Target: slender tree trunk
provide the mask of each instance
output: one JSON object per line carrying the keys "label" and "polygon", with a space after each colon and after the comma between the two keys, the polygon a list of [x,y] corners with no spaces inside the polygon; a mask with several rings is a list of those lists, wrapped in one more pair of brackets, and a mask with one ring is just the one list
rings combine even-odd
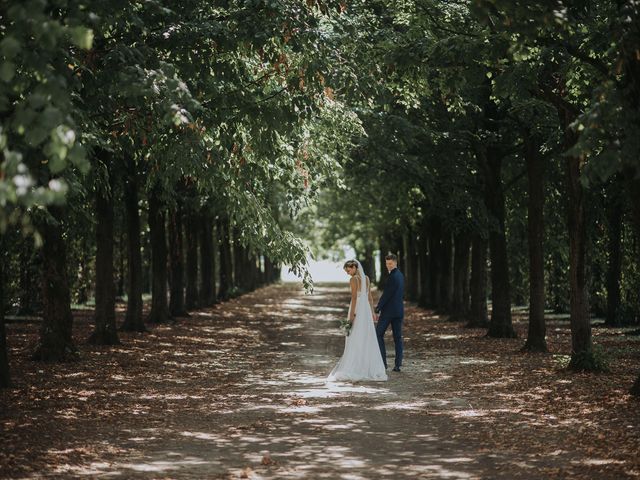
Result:
{"label": "slender tree trunk", "polygon": [[406,273],[406,252],[404,247],[403,236],[394,236],[392,240],[393,249],[393,253],[395,253],[398,257],[398,265],[402,271]]}
{"label": "slender tree trunk", "polygon": [[272,283],[276,283],[280,281],[281,277],[281,273],[282,265],[279,263],[274,263],[274,267],[273,272],[274,272],[273,276]]}
{"label": "slender tree trunk", "polygon": [[257,288],[256,265],[256,259],[253,253],[247,249],[246,253],[247,255],[246,264],[248,281],[248,285],[249,291],[253,291]]}
{"label": "slender tree trunk", "polygon": [[507,248],[507,241],[505,227],[505,200],[501,176],[501,170],[503,157],[493,149],[487,149],[485,157],[480,159],[485,173],[485,202],[489,212],[497,223],[497,227],[490,230],[489,237],[489,246],[491,265],[491,284],[492,310],[489,328],[487,333],[489,337],[504,338],[517,338],[516,334],[512,324],[511,309],[510,281]]}
{"label": "slender tree trunk", "polygon": [[442,274],[444,262],[442,256],[442,228],[440,219],[434,218],[431,222],[431,227],[429,237],[429,252],[431,272],[431,279],[432,277],[430,296],[432,300],[432,307],[437,308],[441,307],[440,300],[440,294],[443,274]]}
{"label": "slender tree trunk", "polygon": [[471,300],[467,326],[469,328],[484,328],[489,326],[487,303],[487,255],[488,241],[478,234],[475,234],[472,239],[472,249],[470,290]]}
{"label": "slender tree trunk", "polygon": [[224,217],[218,218],[217,229],[219,238],[220,268],[220,283],[218,296],[222,300],[228,300],[230,296],[230,292],[232,281],[231,248],[229,234],[230,227],[228,218]]}
{"label": "slender tree trunk", "polygon": [[167,261],[168,257],[166,236],[165,217],[159,197],[158,192],[154,189],[150,194],[148,199],[149,205],[149,212],[148,217],[150,238],[152,255],[152,299],[150,312],[148,317],[148,321],[155,324],[168,322],[170,319],[170,315],[167,297]]}
{"label": "slender tree trunk", "polygon": [[530,283],[529,302],[529,315],[528,336],[523,349],[528,351],[547,352],[546,335],[546,328],[544,316],[545,297],[543,240],[544,236],[544,219],[543,215],[544,203],[544,159],[538,154],[538,146],[527,132],[525,136],[525,156],[528,178],[528,234]]}
{"label": "slender tree trunk", "polygon": [[386,262],[385,258],[389,251],[389,246],[387,241],[385,237],[380,237],[379,242],[379,258],[380,278],[378,284],[379,289],[383,289],[389,274],[386,266]]}
{"label": "slender tree trunk", "polygon": [[124,322],[120,330],[128,331],[145,332],[146,328],[143,321],[143,302],[142,298],[143,286],[142,256],[141,249],[141,231],[138,190],[134,161],[129,158],[129,172],[124,193],[125,201],[128,257],[127,267],[128,271],[127,292],[127,308]]}
{"label": "slender tree trunk", "polygon": [[443,312],[450,312],[452,307],[453,295],[453,241],[451,232],[445,230],[442,237],[441,254],[442,252],[441,275],[441,279],[439,297],[439,310]]}
{"label": "slender tree trunk", "polygon": [[265,255],[264,257],[265,271],[265,282],[266,284],[270,284],[273,273],[273,266],[271,261],[269,257]]}
{"label": "slender tree trunk", "polygon": [[[601,368],[593,354],[592,347],[589,298],[587,276],[587,247],[585,205],[585,192],[581,182],[581,172],[584,159],[574,155],[567,155],[565,159],[565,175],[568,194],[568,230],[570,243],[569,254],[570,312],[570,318],[572,337],[572,357],[568,368],[575,370],[596,370]],[[577,143],[578,135],[571,126],[578,114],[577,109],[564,98],[551,93],[547,89],[546,94],[556,107],[560,124],[563,130],[563,148],[566,153]]]}
{"label": "slender tree trunk", "polygon": [[[639,269],[640,265],[640,178],[638,179],[633,179],[628,183],[629,193],[631,200],[630,217],[635,239],[635,246],[633,256],[636,262],[636,268]],[[636,291],[640,291],[640,283],[636,283],[634,287]]]}
{"label": "slender tree trunk", "polygon": [[110,174],[110,183],[108,187],[96,185],[96,249],[95,312],[94,316],[95,322],[95,330],[88,339],[88,343],[103,345],[115,345],[120,344],[116,327],[116,315],[115,310],[116,300],[114,258],[115,233],[114,228],[113,179]]}
{"label": "slender tree trunk", "polygon": [[177,207],[169,212],[168,232],[169,236],[170,279],[170,299],[169,308],[171,317],[185,317],[189,316],[185,304],[184,260],[183,235],[183,226],[182,222],[183,214],[182,204],[178,203]]}
{"label": "slender tree trunk", "polygon": [[116,292],[117,298],[122,299],[125,293],[125,256],[124,252],[125,248],[124,235],[124,228],[122,228],[120,233],[118,245],[118,263],[119,267],[118,270],[117,293]]}
{"label": "slender tree trunk", "polygon": [[418,271],[419,264],[417,255],[416,238],[416,234],[411,228],[405,235],[406,240],[405,243],[406,261],[407,267],[406,278],[407,280],[406,285],[407,299],[414,302],[418,300],[418,281],[419,269]]}
{"label": "slender tree trunk", "polygon": [[414,267],[410,260],[411,255],[410,253],[411,249],[410,245],[410,232],[408,233],[404,233],[401,238],[402,240],[403,250],[405,254],[401,268],[403,270],[405,279],[405,298],[409,301],[413,301],[412,294],[413,296],[412,287],[412,280]]}
{"label": "slender tree trunk", "polygon": [[451,320],[461,320],[467,318],[469,311],[469,269],[471,238],[466,232],[461,232],[455,235],[454,242],[454,278],[453,299],[451,313],[452,313]]}
{"label": "slender tree trunk", "polygon": [[418,240],[418,255],[420,286],[418,303],[419,307],[426,308],[431,305],[431,298],[430,294],[431,290],[431,283],[430,260],[428,234],[428,223],[425,219],[423,222]]}
{"label": "slender tree trunk", "polygon": [[4,236],[0,233],[0,389],[10,387],[11,385],[10,369],[8,357],[8,349],[5,325],[5,272],[5,243]]}
{"label": "slender tree trunk", "polygon": [[203,307],[209,307],[215,304],[216,300],[214,265],[214,252],[213,229],[213,219],[210,213],[204,212],[202,216],[201,227],[200,231],[201,235],[200,244],[201,262],[200,266],[201,276],[201,280],[200,302]]}
{"label": "slender tree trunk", "polygon": [[20,259],[19,302],[18,315],[32,315],[41,309],[40,289],[38,288],[36,280],[41,269],[41,256],[36,252],[34,252],[33,242],[29,241],[24,241],[19,253]]}
{"label": "slender tree trunk", "polygon": [[81,251],[79,261],[78,277],[77,300],[77,304],[85,304],[88,302],[91,279],[91,274],[89,265],[90,261],[89,254],[89,247],[85,239],[83,237],[80,243]]}
{"label": "slender tree trunk", "polygon": [[[375,264],[374,253],[374,247],[368,244],[365,249],[363,261],[363,267],[367,276],[369,276],[371,282],[375,284],[376,278]],[[279,280],[280,276],[278,273],[278,278],[273,280],[275,281]]]}
{"label": "slender tree trunk", "polygon": [[608,200],[607,211],[609,232],[608,239],[608,261],[606,279],[607,300],[606,325],[611,326],[617,326],[621,324],[620,312],[621,300],[620,284],[622,272],[622,230],[623,212],[621,202],[618,196],[618,192],[612,191],[620,188],[620,184],[617,180],[610,188],[610,196],[614,197]]}
{"label": "slender tree trunk", "polygon": [[589,301],[587,277],[586,235],[585,212],[585,201],[583,188],[580,180],[581,160],[575,157],[568,157],[566,166],[569,192],[569,226],[570,248],[570,291],[572,343],[572,359],[570,367],[580,369],[588,366],[589,361],[585,361],[585,357],[592,358],[592,348]]}
{"label": "slender tree trunk", "polygon": [[[240,242],[240,233],[238,228],[233,228],[233,276],[236,288],[242,293],[246,292],[246,282],[245,278],[246,274],[243,267],[244,249]],[[271,282],[271,272],[269,272],[269,277],[266,281]]]}
{"label": "slender tree trunk", "polygon": [[[143,232],[142,241],[144,255],[143,258],[143,293],[152,294],[152,282],[153,278],[152,265],[152,246],[150,230]],[[147,208],[147,227],[149,224],[149,212]]]}
{"label": "slender tree trunk", "polygon": [[[570,244],[569,256],[570,260],[569,276],[570,280],[570,319],[572,335],[572,356],[569,368],[576,370],[593,370],[598,368],[593,355],[591,333],[589,298],[587,276],[587,246],[585,204],[585,194],[581,181],[581,172],[583,160],[579,157],[571,155],[566,157],[566,179],[569,196],[568,217],[568,224]],[[572,147],[577,142],[577,135],[572,129],[571,125],[576,115],[564,108],[559,109],[560,120],[564,130],[564,143],[565,151]]]}
{"label": "slender tree trunk", "polygon": [[50,361],[67,361],[77,359],[77,351],[72,339],[72,327],[73,319],[70,304],[71,304],[69,280],[67,273],[67,253],[61,220],[63,213],[59,207],[49,207],[52,218],[42,225],[43,248],[43,276],[42,281],[44,312],[39,344],[33,355],[33,360]]}
{"label": "slender tree trunk", "polygon": [[199,304],[198,279],[198,247],[200,232],[198,217],[194,212],[190,211],[186,217],[186,229],[185,233],[186,241],[186,309],[191,310],[197,308]]}

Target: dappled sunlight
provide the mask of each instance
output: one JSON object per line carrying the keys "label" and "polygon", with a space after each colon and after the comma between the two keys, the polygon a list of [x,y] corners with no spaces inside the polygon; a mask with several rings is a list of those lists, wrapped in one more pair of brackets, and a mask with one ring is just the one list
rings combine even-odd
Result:
{"label": "dappled sunlight", "polygon": [[[29,404],[18,396],[27,389],[21,385],[10,401],[20,413],[2,422],[8,434],[10,452],[24,464],[35,461],[40,469],[31,471],[14,464],[21,478],[59,477],[318,479],[493,479],[495,472],[509,472],[500,478],[554,478],[555,469],[572,468],[596,479],[600,468],[634,469],[636,465],[628,455],[608,455],[601,449],[630,434],[635,410],[623,400],[594,402],[592,396],[574,391],[589,382],[597,386],[598,378],[566,375],[554,369],[554,357],[521,356],[494,341],[407,305],[406,360],[401,373],[389,371],[387,382],[326,382],[326,377],[344,349],[344,337],[337,325],[347,312],[348,292],[345,287],[319,285],[312,296],[293,284],[271,287],[155,330],[151,334],[123,336],[124,345],[108,351],[84,347],[85,360],[73,366],[40,365],[29,372],[33,379],[48,386],[31,394]],[[20,438],[35,438],[40,430],[57,433],[28,449]],[[611,439],[609,425],[616,426],[616,437]],[[389,334],[388,347],[392,362],[393,345]]]}

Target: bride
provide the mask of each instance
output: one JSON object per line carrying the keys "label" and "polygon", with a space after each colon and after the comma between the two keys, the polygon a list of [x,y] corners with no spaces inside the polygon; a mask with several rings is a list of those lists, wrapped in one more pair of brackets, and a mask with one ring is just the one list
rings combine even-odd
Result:
{"label": "bride", "polygon": [[348,318],[352,325],[350,332],[346,337],[343,355],[338,363],[328,376],[327,381],[352,380],[350,381],[364,380],[383,381],[387,380],[384,364],[381,355],[374,326],[373,301],[370,290],[370,279],[365,275],[361,265],[357,260],[349,260],[344,265],[344,269],[350,276],[351,300]]}

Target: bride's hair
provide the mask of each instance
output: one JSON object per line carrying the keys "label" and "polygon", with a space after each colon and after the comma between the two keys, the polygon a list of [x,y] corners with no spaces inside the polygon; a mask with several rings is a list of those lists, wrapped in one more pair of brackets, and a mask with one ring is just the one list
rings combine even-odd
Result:
{"label": "bride's hair", "polygon": [[354,260],[349,260],[347,261],[346,261],[343,267],[345,269],[353,267],[358,268],[358,265],[356,261]]}

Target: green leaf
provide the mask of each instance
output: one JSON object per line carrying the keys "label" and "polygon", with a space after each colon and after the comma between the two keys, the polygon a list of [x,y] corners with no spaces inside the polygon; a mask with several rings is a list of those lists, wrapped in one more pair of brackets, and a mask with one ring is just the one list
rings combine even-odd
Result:
{"label": "green leaf", "polygon": [[9,83],[13,78],[15,74],[15,66],[12,62],[6,61],[0,64],[0,80],[4,81],[5,83]]}
{"label": "green leaf", "polygon": [[52,174],[57,174],[63,171],[66,167],[66,161],[58,155],[52,155],[49,159],[49,169]]}
{"label": "green leaf", "polygon": [[87,50],[91,49],[94,37],[93,30],[85,27],[78,26],[71,29],[71,39],[74,44],[83,49]]}
{"label": "green leaf", "polygon": [[29,146],[35,147],[42,143],[49,135],[50,131],[41,125],[36,124],[27,128],[25,135],[25,140]]}
{"label": "green leaf", "polygon": [[0,43],[0,50],[6,59],[11,59],[17,55],[21,48],[20,44],[15,38],[11,36],[7,36],[7,37],[3,39]]}
{"label": "green leaf", "polygon": [[91,165],[87,158],[85,149],[81,144],[76,144],[69,152],[68,158],[70,162],[78,168],[82,174],[86,174],[89,172]]}

